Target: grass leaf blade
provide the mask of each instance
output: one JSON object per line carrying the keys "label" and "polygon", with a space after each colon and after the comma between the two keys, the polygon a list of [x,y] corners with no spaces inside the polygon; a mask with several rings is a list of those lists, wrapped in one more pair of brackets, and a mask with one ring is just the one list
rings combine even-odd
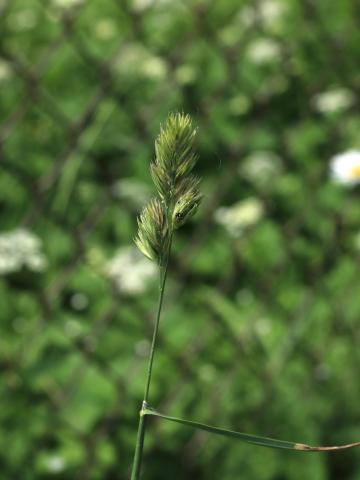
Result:
{"label": "grass leaf blade", "polygon": [[150,415],[155,416],[174,422],[219,435],[235,438],[241,441],[261,446],[280,449],[284,449],[309,452],[310,451],[332,451],[348,449],[360,446],[360,442],[353,443],[337,446],[313,447],[305,444],[286,441],[244,433],[213,426],[198,422],[166,415],[159,412],[149,407],[143,410],[143,415]]}
{"label": "grass leaf blade", "polygon": [[254,444],[269,447],[287,449],[295,449],[295,443],[268,438],[234,431],[197,422],[170,416],[160,413],[153,409],[147,408],[143,413],[146,415],[153,415],[167,420],[185,425],[219,435],[236,438],[243,441]]}

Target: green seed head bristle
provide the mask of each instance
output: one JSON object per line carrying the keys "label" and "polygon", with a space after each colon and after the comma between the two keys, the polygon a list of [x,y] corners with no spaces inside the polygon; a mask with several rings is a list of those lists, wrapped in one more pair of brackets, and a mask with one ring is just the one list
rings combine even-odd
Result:
{"label": "green seed head bristle", "polygon": [[172,218],[174,227],[177,228],[185,224],[196,212],[201,200],[201,195],[197,186],[199,182],[197,179],[191,179],[191,181],[189,180],[187,188],[184,185],[184,189],[177,198],[173,212]]}
{"label": "green seed head bristle", "polygon": [[150,259],[160,261],[162,255],[166,250],[166,246],[169,240],[169,230],[166,216],[162,202],[158,199],[153,199],[143,209],[138,219],[138,233],[135,242],[142,253]]}
{"label": "green seed head bristle", "polygon": [[142,211],[138,220],[138,232],[135,242],[141,252],[149,258],[160,262],[167,255],[172,231],[185,223],[196,211],[201,199],[198,187],[200,181],[191,174],[197,160],[197,154],[193,151],[197,132],[193,125],[189,115],[178,113],[172,113],[161,127],[160,132],[155,142],[155,158],[150,167],[151,175],[160,198],[152,200]]}
{"label": "green seed head bristle", "polygon": [[192,171],[197,158],[193,150],[196,136],[196,130],[192,125],[191,116],[178,113],[170,114],[165,124],[161,126],[160,133],[155,142],[155,148],[156,156],[151,168],[152,177],[161,197],[168,201],[170,201],[177,183]]}

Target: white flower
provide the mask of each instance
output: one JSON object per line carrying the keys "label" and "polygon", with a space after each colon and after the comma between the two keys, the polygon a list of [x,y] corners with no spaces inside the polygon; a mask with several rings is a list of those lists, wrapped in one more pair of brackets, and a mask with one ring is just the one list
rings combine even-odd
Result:
{"label": "white flower", "polygon": [[239,202],[230,207],[220,207],[215,211],[214,218],[216,222],[224,226],[230,235],[234,237],[238,237],[242,235],[245,230],[255,225],[263,217],[264,211],[264,207],[259,199],[252,197]]}
{"label": "white flower", "polygon": [[251,104],[250,99],[246,96],[242,94],[237,94],[230,99],[228,103],[229,109],[232,114],[236,115],[240,115],[246,113],[249,109]]}
{"label": "white flower", "polygon": [[165,61],[161,57],[157,56],[149,56],[142,65],[141,70],[142,74],[146,77],[151,79],[158,80],[165,78],[167,74],[167,65]]}
{"label": "white flower", "polygon": [[81,311],[85,309],[88,305],[89,301],[88,297],[84,294],[80,292],[76,292],[78,293],[73,294],[70,300],[70,303],[74,310]]}
{"label": "white flower", "polygon": [[238,17],[241,22],[242,26],[249,27],[253,27],[258,20],[259,16],[260,16],[262,23],[265,28],[272,29],[277,28],[280,23],[283,19],[286,12],[286,3],[276,0],[263,0],[259,2],[256,2],[256,6],[248,6],[240,10]]}
{"label": "white flower", "polygon": [[286,10],[286,3],[275,0],[263,0],[259,5],[259,9],[264,23],[269,26],[283,17]]}
{"label": "white flower", "polygon": [[134,42],[126,44],[120,53],[115,60],[114,65],[115,69],[120,73],[124,75],[134,75],[138,70],[144,59],[148,55],[148,51],[141,44]]}
{"label": "white flower", "polygon": [[53,4],[57,7],[64,9],[75,7],[84,3],[85,3],[85,0],[52,0]]}
{"label": "white flower", "polygon": [[157,272],[155,264],[143,256],[136,247],[129,246],[120,249],[112,259],[108,261],[105,269],[108,277],[113,281],[115,286],[120,293],[124,293],[130,295],[136,295],[145,292],[155,277]]}
{"label": "white flower", "polygon": [[49,472],[54,473],[58,473],[64,470],[66,466],[64,459],[61,457],[55,455],[47,459],[47,468]]}
{"label": "white flower", "polygon": [[82,324],[78,321],[72,318],[71,318],[67,320],[66,321],[64,325],[64,331],[67,336],[71,338],[78,338],[83,332],[84,334]]}
{"label": "white flower", "polygon": [[133,10],[137,12],[141,12],[152,6],[156,2],[153,0],[132,0],[132,6]]}
{"label": "white flower", "polygon": [[30,7],[25,9],[21,10],[10,15],[8,20],[11,28],[15,31],[22,31],[29,30],[35,27],[37,23],[37,17],[34,11]]}
{"label": "white flower", "polygon": [[117,71],[123,75],[130,77],[135,76],[139,76],[144,78],[148,78],[152,80],[161,80],[167,75],[168,69],[165,60],[158,56],[154,55],[140,43],[133,42],[126,46],[116,60],[114,66]]}
{"label": "white flower", "polygon": [[262,39],[260,38],[250,44],[247,53],[248,57],[253,63],[257,64],[268,63],[278,59],[280,56],[280,49],[278,44],[274,41],[266,38]]}
{"label": "white flower", "polygon": [[132,0],[131,5],[133,11],[138,12],[142,12],[151,7],[156,6],[162,6],[168,4],[176,5],[177,3],[181,5],[181,1],[179,0]]}
{"label": "white flower", "polygon": [[344,185],[351,186],[355,185],[360,183],[360,150],[350,150],[343,153],[339,154],[335,156],[331,159],[331,174],[334,180],[339,183]]}
{"label": "white flower", "polygon": [[24,262],[30,270],[34,271],[35,272],[39,272],[43,271],[46,267],[47,263],[46,259],[42,253],[38,252],[34,252],[33,254],[29,255],[28,256],[28,257]]}
{"label": "white flower", "polygon": [[255,323],[255,328],[259,335],[264,336],[268,336],[271,331],[271,321],[266,317],[261,317],[257,319]]}
{"label": "white flower", "polygon": [[355,100],[355,96],[350,90],[343,88],[337,88],[321,93],[317,95],[313,98],[313,104],[317,110],[323,113],[330,113],[334,112],[348,108],[353,104]]}
{"label": "white flower", "polygon": [[196,79],[197,75],[197,71],[196,70],[192,65],[188,64],[182,64],[176,69],[175,74],[176,78],[179,83],[184,85],[193,83]]}
{"label": "white flower", "polygon": [[24,266],[28,268],[29,270],[37,272],[45,269],[47,265],[47,260],[41,250],[42,244],[40,239],[34,234],[28,230],[20,228],[13,231],[0,234],[0,274],[5,274],[18,271]]}
{"label": "white flower", "polygon": [[257,185],[262,186],[266,185],[273,181],[279,174],[281,170],[281,158],[272,151],[259,150],[252,153],[242,162],[239,168],[239,174],[243,177]]}

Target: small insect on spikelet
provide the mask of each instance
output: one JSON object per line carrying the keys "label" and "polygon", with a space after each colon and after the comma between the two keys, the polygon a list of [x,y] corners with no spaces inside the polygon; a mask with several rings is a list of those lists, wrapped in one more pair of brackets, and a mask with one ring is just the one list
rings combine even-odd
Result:
{"label": "small insect on spikelet", "polygon": [[177,228],[184,224],[191,216],[195,214],[199,204],[201,200],[201,195],[198,188],[199,183],[199,179],[192,175],[190,175],[183,179],[176,190],[176,202],[174,206],[172,219],[174,228]]}
{"label": "small insect on spikelet", "polygon": [[162,265],[169,252],[173,230],[185,224],[196,211],[201,199],[201,195],[199,191],[199,179],[191,173],[197,160],[197,156],[194,151],[194,147],[196,136],[196,130],[193,126],[189,115],[175,113],[170,114],[165,124],[161,126],[160,133],[155,142],[155,158],[150,167],[151,175],[157,190],[159,197],[152,200],[144,208],[138,220],[138,232],[135,242],[137,246],[144,255]]}

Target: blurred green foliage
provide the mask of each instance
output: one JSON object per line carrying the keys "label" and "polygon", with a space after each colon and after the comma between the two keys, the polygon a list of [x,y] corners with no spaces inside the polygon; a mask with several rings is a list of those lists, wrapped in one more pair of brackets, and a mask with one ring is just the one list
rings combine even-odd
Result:
{"label": "blurred green foliage", "polygon": [[[328,173],[331,156],[360,145],[359,93],[360,9],[356,0],[214,0],[87,0],[1,0],[0,5],[0,132],[1,150],[0,203],[2,214],[0,245],[0,378],[0,478],[5,480],[78,479],[128,479],[132,458],[157,292],[155,273],[131,248],[139,209],[153,191],[148,168],[159,126],[171,109],[190,113],[199,127],[199,166],[205,198],[201,209],[190,226],[179,232],[175,243],[151,391],[152,405],[167,413],[257,434],[313,444],[346,443],[360,439],[360,323],[359,267],[360,245],[360,190],[333,183]],[[273,451],[227,440],[149,418],[144,473],[144,479],[176,479],[360,480],[360,450],[330,455]]]}

